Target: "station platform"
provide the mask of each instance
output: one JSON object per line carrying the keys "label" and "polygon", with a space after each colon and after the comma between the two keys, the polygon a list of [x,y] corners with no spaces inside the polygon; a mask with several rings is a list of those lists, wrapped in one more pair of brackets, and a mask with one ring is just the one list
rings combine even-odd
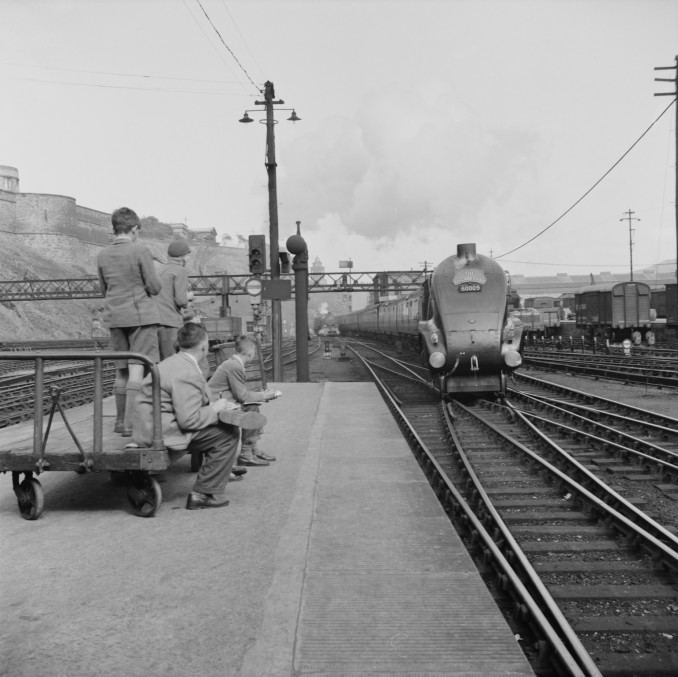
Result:
{"label": "station platform", "polygon": [[[268,419],[261,447],[279,459],[267,467],[250,468],[244,480],[228,486],[229,507],[187,512],[184,505],[193,480],[188,455],[159,476],[164,500],[155,517],[145,519],[131,514],[123,487],[114,486],[107,473],[46,472],[39,476],[44,488],[45,510],[40,520],[26,521],[19,516],[9,474],[0,476],[0,611],[0,677],[90,677],[96,675],[288,677],[310,675],[525,676],[534,673],[429,486],[373,383],[272,383],[284,396],[262,407]],[[73,425],[91,425],[86,406],[66,412]],[[113,426],[113,402],[105,401],[105,426]],[[0,449],[19,427],[0,434]]]}

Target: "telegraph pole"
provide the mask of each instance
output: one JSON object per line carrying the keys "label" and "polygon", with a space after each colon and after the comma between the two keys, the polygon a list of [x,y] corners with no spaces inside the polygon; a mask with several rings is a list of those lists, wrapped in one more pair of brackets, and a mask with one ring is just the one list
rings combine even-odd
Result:
{"label": "telegraph pole", "polygon": [[[675,147],[675,193],[674,197],[675,205],[676,250],[676,279],[678,283],[678,106],[674,100],[674,105],[676,108]],[[674,92],[669,92],[655,93],[654,96],[669,96],[678,97],[678,56],[675,56],[675,65],[666,67],[655,67],[654,70],[675,70],[674,78],[655,78],[655,81],[670,82],[674,82]]]}
{"label": "telegraph pole", "polygon": [[639,221],[642,219],[632,216],[636,213],[630,209],[625,212],[626,216],[618,220],[621,221],[628,221],[629,227],[629,240],[630,262],[630,281],[633,281],[633,235],[632,221]]}
{"label": "telegraph pole", "polygon": [[[275,101],[273,82],[267,81],[264,86],[264,103],[266,110],[266,168],[268,176],[269,216],[270,227],[269,236],[270,258],[270,275],[272,280],[278,279],[280,275],[278,236],[277,184],[274,128],[275,122],[274,118],[273,105],[285,103],[281,100]],[[281,300],[274,297],[271,301],[272,343],[272,376],[274,382],[282,382],[282,325]],[[262,103],[257,100],[256,104]]]}

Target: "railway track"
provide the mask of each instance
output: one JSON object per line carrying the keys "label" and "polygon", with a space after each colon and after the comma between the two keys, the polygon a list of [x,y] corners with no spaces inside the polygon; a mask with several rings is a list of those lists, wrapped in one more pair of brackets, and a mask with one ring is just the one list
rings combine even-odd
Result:
{"label": "railway track", "polygon": [[[479,559],[481,571],[495,571],[491,587],[498,593],[499,603],[510,610],[512,622],[529,627],[527,654],[539,675],[548,673],[547,657],[558,674],[615,675],[678,675],[678,540],[671,529],[648,514],[653,500],[633,502],[632,492],[618,489],[619,474],[575,456],[575,449],[599,453],[592,441],[567,438],[569,445],[534,418],[546,415],[529,413],[522,396],[511,390],[506,402],[440,403],[436,395],[420,383],[417,370],[387,356],[375,357],[374,349],[355,347],[381,382],[380,388],[413,445],[416,454],[436,493]],[[617,434],[597,428],[596,433],[601,445],[616,445]],[[662,434],[656,426],[671,427],[650,421],[655,437]],[[585,427],[580,419],[573,428]],[[592,413],[603,407],[591,405]]]}
{"label": "railway track", "polygon": [[[59,401],[62,407],[69,408],[92,402],[94,398],[94,375],[91,363],[74,363],[62,364],[46,369],[43,385],[43,412],[48,413],[51,409],[54,397],[58,395]],[[0,428],[31,419],[34,415],[35,385],[34,373],[31,368],[21,372],[11,372],[0,376]],[[103,388],[104,396],[111,395],[115,376],[115,368],[113,362],[105,362],[103,366]]]}
{"label": "railway track", "polygon": [[621,494],[637,505],[643,506],[671,530],[678,530],[678,511],[671,505],[678,501],[678,419],[605,398],[555,384],[524,374],[515,377],[515,387],[509,388],[509,400],[518,409],[538,428],[547,432],[564,449],[585,468],[611,484]]}
{"label": "railway track", "polygon": [[601,377],[626,383],[639,383],[663,387],[678,388],[678,363],[674,358],[660,357],[640,357],[568,352],[560,351],[547,351],[525,350],[523,355],[524,365],[548,371],[565,371],[597,377]]}
{"label": "railway track", "polygon": [[[0,367],[0,428],[33,419],[35,391],[34,366],[33,361],[13,360],[0,363],[6,367],[4,371]],[[58,391],[59,402],[65,409],[92,402],[94,398],[93,392],[94,384],[93,367],[91,362],[75,362],[47,365],[44,382],[43,413],[47,414],[51,409],[54,397]],[[39,356],[40,350],[92,349],[92,341],[59,342],[38,342],[30,346]],[[103,382],[104,396],[111,396],[115,377],[115,367],[113,362],[108,361],[103,364]],[[295,364],[296,356],[294,340],[283,341],[282,362],[287,368]],[[247,370],[248,382],[262,382],[260,365],[256,361],[249,364]],[[272,368],[271,346],[263,346],[262,350],[265,373],[269,375]],[[216,368],[216,356],[210,352],[209,359],[211,369]],[[313,354],[319,350],[319,344],[309,345],[309,355]]]}

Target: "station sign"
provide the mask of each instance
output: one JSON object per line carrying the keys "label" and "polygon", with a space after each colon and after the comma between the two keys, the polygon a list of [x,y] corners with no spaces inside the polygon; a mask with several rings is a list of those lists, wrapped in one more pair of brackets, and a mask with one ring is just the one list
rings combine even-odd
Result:
{"label": "station sign", "polygon": [[291,298],[291,281],[289,280],[277,279],[263,280],[262,297],[263,299],[276,300],[287,300]]}

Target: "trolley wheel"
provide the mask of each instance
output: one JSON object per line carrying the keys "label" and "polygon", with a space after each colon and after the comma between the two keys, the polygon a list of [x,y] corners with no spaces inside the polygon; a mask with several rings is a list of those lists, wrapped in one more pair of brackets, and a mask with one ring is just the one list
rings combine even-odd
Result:
{"label": "trolley wheel", "polygon": [[36,479],[32,477],[26,477],[15,490],[19,509],[22,517],[27,520],[35,520],[39,518],[44,508],[44,493],[40,482]]}
{"label": "trolley wheel", "polygon": [[127,496],[133,510],[138,516],[147,517],[152,517],[156,512],[162,501],[162,493],[159,483],[153,478],[146,473],[140,474],[135,473],[132,477],[127,489]]}
{"label": "trolley wheel", "polygon": [[191,451],[190,468],[190,472],[196,473],[199,471],[202,464],[202,452],[198,451]]}

